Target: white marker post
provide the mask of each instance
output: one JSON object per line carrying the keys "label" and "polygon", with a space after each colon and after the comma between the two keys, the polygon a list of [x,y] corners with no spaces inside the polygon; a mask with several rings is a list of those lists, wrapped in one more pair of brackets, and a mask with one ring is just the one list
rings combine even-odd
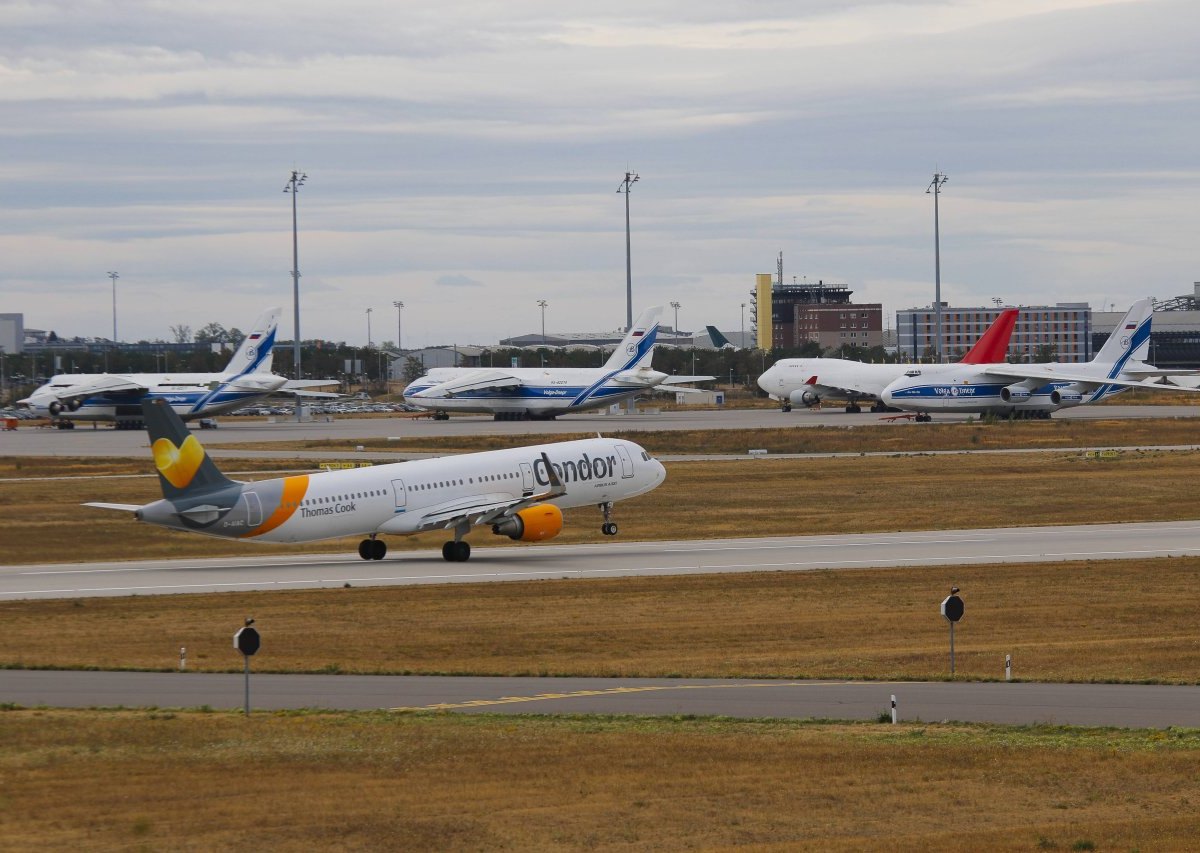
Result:
{"label": "white marker post", "polygon": [[184,671],[186,668],[186,647],[181,646],[179,650],[179,667],[180,671]]}
{"label": "white marker post", "polygon": [[891,721],[893,725],[897,723],[898,719],[897,704],[897,700],[895,694],[892,694],[890,698],[891,700]]}
{"label": "white marker post", "polygon": [[1005,678],[1006,682],[1012,680],[1012,666],[1011,655],[1006,654],[1005,659]]}

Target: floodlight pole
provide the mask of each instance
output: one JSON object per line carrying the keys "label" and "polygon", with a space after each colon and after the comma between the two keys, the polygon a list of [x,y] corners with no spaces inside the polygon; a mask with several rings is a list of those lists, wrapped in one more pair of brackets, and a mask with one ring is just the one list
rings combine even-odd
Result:
{"label": "floodlight pole", "polygon": [[112,304],[113,326],[113,336],[112,340],[114,347],[117,341],[117,312],[116,289],[116,282],[119,277],[119,273],[115,271],[110,271],[106,274],[112,281]]}
{"label": "floodlight pole", "polygon": [[392,303],[395,308],[396,306],[398,313],[398,330],[396,346],[398,352],[402,352],[402,343],[401,339],[402,331],[402,311],[405,306],[403,301],[396,300]]}
{"label": "floodlight pole", "polygon": [[948,176],[935,171],[931,184],[927,189],[926,194],[932,192],[934,199],[935,229],[935,326],[936,340],[934,349],[937,362],[942,363],[943,330],[942,317],[942,302],[940,292],[940,248],[939,207],[938,202],[941,186],[948,180]]}
{"label": "floodlight pole", "polygon": [[627,319],[626,332],[632,329],[632,299],[631,266],[630,212],[629,199],[631,184],[639,180],[639,174],[627,171],[616,192],[625,194],[626,242],[627,290]]}
{"label": "floodlight pole", "polygon": [[672,301],[668,304],[674,309],[674,330],[676,339],[678,339],[679,334],[678,319],[678,310],[682,305],[677,301]]}
{"label": "floodlight pole", "polygon": [[[294,169],[283,191],[292,195],[293,243],[293,267],[291,273],[293,280],[294,310],[294,375],[297,380],[301,379],[301,340],[300,331],[299,282],[300,274],[298,260],[297,194],[299,189],[307,179],[307,174]],[[295,407],[296,419],[299,422],[302,418],[302,406],[298,396]]]}

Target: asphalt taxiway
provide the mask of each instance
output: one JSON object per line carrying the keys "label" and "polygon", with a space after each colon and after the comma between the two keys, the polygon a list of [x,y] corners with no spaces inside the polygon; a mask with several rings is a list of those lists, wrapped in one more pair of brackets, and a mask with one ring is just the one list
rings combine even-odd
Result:
{"label": "asphalt taxiway", "polygon": [[[553,421],[495,421],[489,416],[456,416],[447,421],[404,417],[351,418],[322,416],[302,423],[280,416],[272,421],[223,417],[217,430],[197,431],[206,446],[270,442],[295,442],[328,439],[334,440],[512,435],[558,436],[567,433],[613,433],[625,431],[747,429],[798,427],[888,425],[898,429],[920,429],[923,425],[870,413],[848,414],[838,410],[780,412],[776,409],[741,409],[690,411],[658,411],[647,409],[638,414],[615,415],[586,413],[565,416]],[[0,432],[0,456],[138,457],[150,454],[145,432],[82,424],[72,430],[20,426],[14,431]],[[1103,406],[1082,406],[1055,413],[1054,419],[1124,419],[1200,417],[1200,406]],[[967,416],[934,415],[935,422],[963,422]],[[272,454],[262,452],[239,454],[267,456]],[[218,449],[212,455],[223,455]]]}
{"label": "asphalt taxiway", "polygon": [[[421,710],[464,713],[714,715],[742,718],[869,720],[890,713],[892,695],[896,697],[898,718],[903,721],[955,721],[1153,728],[1172,726],[1200,727],[1200,686],[963,682],[869,682],[712,679],[565,678],[312,675],[251,674],[251,709]],[[241,708],[243,703],[244,676],[237,674],[0,670],[0,701],[27,707],[68,707]]]}

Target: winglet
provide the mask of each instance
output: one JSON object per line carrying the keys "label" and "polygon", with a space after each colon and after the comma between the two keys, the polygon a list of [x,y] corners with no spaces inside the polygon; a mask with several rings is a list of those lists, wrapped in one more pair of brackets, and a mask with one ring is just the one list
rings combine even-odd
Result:
{"label": "winglet", "polygon": [[963,364],[997,364],[1005,361],[1011,335],[1017,321],[1020,308],[1011,308],[1001,312],[995,320],[959,362]]}
{"label": "winglet", "polygon": [[544,500],[565,494],[567,490],[558,473],[551,462],[547,453],[544,450],[541,455],[547,473],[547,477],[550,487],[549,491],[538,496],[538,500]]}

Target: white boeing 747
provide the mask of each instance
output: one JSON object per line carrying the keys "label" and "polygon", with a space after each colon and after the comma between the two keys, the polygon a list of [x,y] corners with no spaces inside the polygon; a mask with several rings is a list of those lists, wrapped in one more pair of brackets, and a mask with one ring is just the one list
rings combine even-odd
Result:
{"label": "white boeing 747", "polygon": [[1050,412],[1061,408],[1093,403],[1132,387],[1179,391],[1188,390],[1177,386],[1156,383],[1157,378],[1181,375],[1194,375],[1196,371],[1160,369],[1145,362],[1149,348],[1153,309],[1153,301],[1148,298],[1135,302],[1092,361],[1085,363],[1054,362],[1035,364],[912,365],[883,391],[882,398],[890,406],[916,412],[919,420],[930,421],[932,412],[951,412],[1049,417]]}
{"label": "white boeing 747", "polygon": [[449,562],[467,561],[471,548],[463,538],[474,525],[489,525],[493,533],[521,541],[539,541],[556,536],[563,528],[562,508],[597,505],[604,516],[602,533],[615,536],[618,525],[609,518],[614,502],[646,493],[664,482],[665,468],[641,447],[627,440],[594,438],[241,483],[226,478],[164,399],[143,401],[142,409],[164,498],[143,506],[89,502],[86,506],[133,512],[139,521],[167,528],[219,537],[269,543],[302,543],[363,534],[357,553],[364,559],[382,560],[388,550],[380,535],[408,535],[431,530],[451,530],[454,538],[444,543],[441,554]]}
{"label": "white boeing 747", "polygon": [[[902,377],[912,365],[901,363],[870,364],[851,360],[822,358],[789,358],[778,361],[758,378],[758,385],[770,396],[781,401],[784,413],[797,405],[816,407],[827,397],[847,400],[846,413],[861,412],[859,400],[872,400],[872,412],[887,411],[887,406],[881,398],[884,389],[892,382]],[[959,363],[964,364],[981,364],[1003,361],[1019,310],[1014,308],[1003,311]]]}
{"label": "white boeing 747", "polygon": [[337,395],[306,392],[301,389],[330,383],[315,380],[291,381],[270,372],[280,309],[274,306],[260,316],[223,371],[219,373],[191,373],[59,374],[17,403],[44,417],[56,418],[68,425],[74,421],[116,421],[118,428],[140,428],[142,424],[141,402],[145,399],[164,399],[186,421],[233,410],[274,393],[282,393],[331,398]]}
{"label": "white boeing 747", "polygon": [[641,314],[602,368],[435,368],[406,387],[403,393],[406,402],[434,412],[436,418],[445,419],[450,411],[494,413],[495,420],[552,419],[561,414],[603,407],[655,389],[666,388],[682,391],[695,390],[675,387],[682,383],[712,380],[713,376],[671,376],[650,367],[662,309],[660,305],[648,309]]}

